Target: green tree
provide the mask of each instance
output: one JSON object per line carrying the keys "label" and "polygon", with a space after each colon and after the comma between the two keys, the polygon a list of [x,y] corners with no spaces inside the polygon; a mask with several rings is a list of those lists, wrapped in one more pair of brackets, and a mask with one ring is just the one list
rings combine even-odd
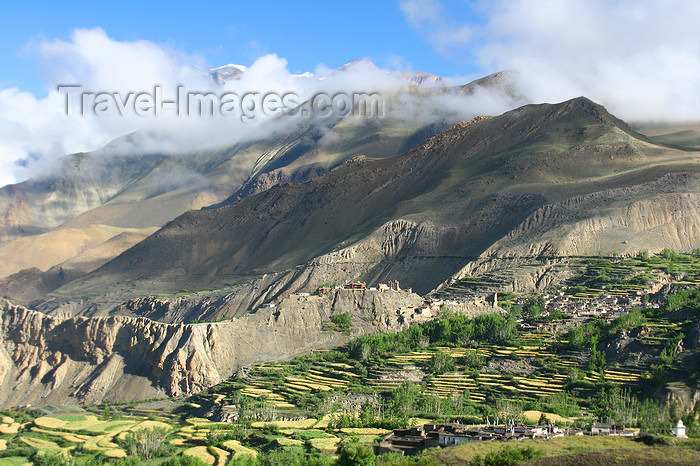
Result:
{"label": "green tree", "polygon": [[101,418],[104,420],[109,420],[111,417],[111,413],[110,406],[107,404],[105,404],[101,414]]}
{"label": "green tree", "polygon": [[677,254],[674,250],[667,248],[666,248],[662,250],[661,255],[663,258],[668,260],[672,262],[676,261],[678,258],[678,252]]}
{"label": "green tree", "polygon": [[473,333],[473,338],[478,341],[485,341],[491,343],[506,343],[513,339],[517,333],[517,321],[511,317],[507,319],[499,314],[482,314],[473,319],[474,328]]}
{"label": "green tree", "polygon": [[342,440],[340,447],[340,454],[338,460],[338,465],[343,466],[370,466],[376,464],[376,457],[371,447],[361,444],[359,438],[352,436]]}
{"label": "green tree", "polygon": [[138,456],[147,460],[158,457],[168,456],[172,453],[173,449],[171,445],[167,443],[168,429],[162,428],[152,428],[148,429],[141,429],[128,433],[123,440],[120,441],[120,445],[125,449],[130,456]]}
{"label": "green tree", "polygon": [[546,310],[546,304],[544,298],[540,295],[533,295],[528,299],[523,308],[523,311],[532,318],[535,319],[539,318]]}
{"label": "green tree", "polygon": [[428,371],[432,374],[437,375],[443,374],[447,372],[454,372],[456,369],[456,364],[454,358],[448,354],[442,351],[437,351],[439,352],[434,353],[430,360],[428,361],[427,366]]}
{"label": "green tree", "polygon": [[392,392],[388,407],[387,412],[396,417],[407,418],[412,412],[417,404],[418,399],[420,394],[417,385],[410,381],[405,381],[397,388]]}
{"label": "green tree", "polygon": [[605,369],[607,363],[606,358],[604,353],[598,350],[595,343],[593,343],[591,351],[591,356],[589,362],[589,370],[598,372],[603,376]]}
{"label": "green tree", "polygon": [[345,313],[336,314],[331,317],[331,321],[335,326],[335,330],[342,332],[349,332],[351,328],[352,323],[351,321],[351,317],[349,313],[345,312]]}

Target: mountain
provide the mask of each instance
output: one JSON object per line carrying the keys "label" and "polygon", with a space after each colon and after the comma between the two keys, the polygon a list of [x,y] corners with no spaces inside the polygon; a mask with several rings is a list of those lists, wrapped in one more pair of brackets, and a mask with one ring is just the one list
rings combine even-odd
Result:
{"label": "mountain", "polygon": [[[402,81],[409,86],[421,87],[423,86],[430,87],[449,86],[451,81],[428,72],[398,71],[391,71],[386,73]],[[336,74],[341,74],[353,70],[371,70],[375,72],[381,72],[381,69],[374,64],[371,60],[361,58],[355,59],[343,65],[333,72]]]}
{"label": "mountain", "polygon": [[529,105],[493,118],[484,117],[462,123],[407,152],[388,158],[355,157],[324,175],[303,183],[281,184],[213,210],[189,211],[91,274],[58,290],[54,297],[99,296],[107,290],[118,295],[215,288],[248,283],[252,277],[279,277],[276,288],[312,290],[323,282],[361,279],[371,283],[395,279],[425,294],[484,257],[557,256],[660,249],[664,247],[683,249],[699,247],[698,152],[655,144],[589,100],[580,98],[558,104]]}
{"label": "mountain", "polygon": [[[0,369],[3,384],[35,401],[70,379],[76,384],[56,390],[52,402],[68,399],[98,400],[192,393],[227,376],[245,364],[258,360],[289,357],[299,350],[339,343],[343,337],[323,329],[331,315],[347,312],[360,331],[393,330],[424,317],[421,297],[412,293],[386,295],[370,290],[306,298],[291,295],[297,291],[311,292],[321,285],[361,280],[371,284],[397,281],[420,294],[442,289],[466,275],[535,261],[540,265],[510,278],[509,288],[524,292],[552,282],[548,264],[562,257],[660,250],[665,247],[684,250],[700,247],[700,152],[650,140],[584,97],[556,104],[527,105],[494,117],[483,116],[455,124],[448,119],[407,128],[405,119],[357,121],[342,119],[330,123],[337,137],[322,143],[326,133],[313,120],[282,136],[189,156],[158,155],[129,167],[113,158],[117,168],[109,169],[110,191],[97,191],[83,171],[72,171],[2,190],[3,194],[31,193],[27,212],[47,212],[49,205],[66,218],[55,231],[46,222],[43,235],[80,236],[70,228],[94,228],[94,224],[133,229],[119,247],[103,246],[128,232],[98,228],[103,237],[83,245],[84,252],[46,271],[31,268],[2,280],[0,292],[15,303],[4,303],[1,337],[5,348]],[[199,175],[181,185],[153,188],[170,170],[184,166]],[[203,192],[218,198],[213,207],[172,215]],[[49,185],[80,199],[81,189],[97,193],[75,209],[69,198],[41,193]],[[159,221],[166,224],[145,239],[137,238]],[[495,306],[477,301],[464,305],[493,311]],[[216,360],[210,358],[211,335],[216,335]],[[86,163],[95,159],[84,155],[66,159]],[[31,367],[40,363],[42,377],[32,376]],[[68,334],[81,336],[74,345],[65,339]],[[95,347],[106,357],[98,360],[91,356]],[[210,324],[186,324],[194,320]]]}
{"label": "mountain", "polygon": [[[137,230],[144,233],[161,226],[184,212],[220,203],[235,194],[238,199],[283,182],[301,182],[325,173],[357,154],[373,157],[385,157],[400,153],[439,133],[458,121],[454,114],[436,111],[437,102],[428,104],[420,118],[400,108],[405,103],[397,97],[389,103],[398,109],[384,118],[362,120],[348,116],[341,118],[313,118],[284,122],[282,130],[276,129],[279,122],[272,121],[260,128],[260,136],[219,149],[180,154],[142,152],[149,135],[135,133],[119,139],[97,151],[66,156],[30,180],[0,188],[0,246],[7,251],[25,251],[19,258],[10,253],[0,270],[0,278],[28,269],[36,268],[44,272],[72,258],[69,253],[81,254],[119,235]],[[76,235],[46,235],[60,229],[71,229]],[[45,255],[37,252],[48,249],[60,250],[66,253]],[[28,253],[27,242],[13,243],[30,236],[32,245]],[[140,238],[133,236],[132,246]]]}
{"label": "mountain", "polygon": [[[430,87],[439,86],[446,86],[450,84],[449,80],[443,78],[427,72],[418,72],[406,71],[404,72],[388,72],[388,74],[394,76],[405,83],[409,86],[426,86]],[[218,84],[223,84],[229,81],[239,80],[247,70],[246,66],[234,64],[229,64],[216,68],[210,69],[209,72],[213,80]],[[376,66],[373,62],[367,59],[354,59],[338,68],[334,73],[343,73],[355,69],[370,69],[376,72],[381,72],[380,68]],[[310,72],[303,72],[305,73],[291,75],[296,78],[313,78],[314,74]]]}
{"label": "mountain", "polygon": [[654,124],[642,124],[636,129],[658,142],[685,147],[700,149],[700,123],[673,124],[663,123],[658,123]]}
{"label": "mountain", "polygon": [[244,74],[248,67],[241,65],[233,64],[229,64],[220,67],[214,68],[209,70],[210,74],[216,83],[221,84],[231,80],[235,80],[240,78]]}

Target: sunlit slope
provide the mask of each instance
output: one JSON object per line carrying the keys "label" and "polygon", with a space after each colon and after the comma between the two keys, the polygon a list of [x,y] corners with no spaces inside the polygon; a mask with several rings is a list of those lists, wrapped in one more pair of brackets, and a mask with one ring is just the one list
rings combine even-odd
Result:
{"label": "sunlit slope", "polygon": [[[530,216],[544,206],[595,193],[603,193],[600,202],[592,202],[577,215],[594,218],[610,189],[621,189],[653,183],[669,174],[684,173],[695,179],[699,168],[697,152],[684,151],[654,144],[586,98],[579,98],[559,104],[529,105],[493,118],[482,118],[463,123],[401,155],[380,159],[357,158],[308,183],[278,186],[217,210],[188,212],[68,290],[99,287],[105,281],[171,280],[182,282],[216,282],[230,277],[271,272],[302,265],[314,258],[355,245],[364,245],[365,251],[379,250],[384,255],[378,259],[367,252],[366,261],[378,260],[376,267],[393,268],[401,258],[432,260],[429,268],[416,267],[395,273],[420,289],[427,289],[456,272],[459,263],[468,262],[520,227]],[[675,183],[672,178],[665,190],[696,193],[697,183]],[[394,221],[408,222],[406,228],[393,237],[381,228]],[[565,216],[533,234],[542,236],[553,228],[572,222]],[[637,192],[637,196],[653,198],[658,194],[651,188]],[[681,240],[688,247],[695,237]]]}

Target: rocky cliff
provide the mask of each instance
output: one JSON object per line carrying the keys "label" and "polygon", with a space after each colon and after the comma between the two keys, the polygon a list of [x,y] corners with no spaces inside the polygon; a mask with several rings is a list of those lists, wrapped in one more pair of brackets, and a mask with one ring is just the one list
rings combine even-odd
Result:
{"label": "rocky cliff", "polygon": [[357,335],[375,331],[394,332],[412,323],[434,318],[434,311],[421,310],[423,298],[410,292],[335,291],[325,296],[289,296],[273,308],[267,308],[223,322],[194,324],[167,324],[142,317],[108,316],[68,318],[48,315],[12,304],[5,300],[0,301],[0,406],[55,403],[121,401],[155,397],[189,395],[225,380],[241,367],[257,361],[284,359],[315,348],[339,345],[350,339],[348,335],[323,329],[333,314],[350,312],[353,320],[352,334]]}

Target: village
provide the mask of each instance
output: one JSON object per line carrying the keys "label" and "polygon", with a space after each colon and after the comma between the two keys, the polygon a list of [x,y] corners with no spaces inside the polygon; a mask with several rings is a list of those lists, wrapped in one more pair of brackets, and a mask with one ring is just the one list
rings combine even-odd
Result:
{"label": "village", "polygon": [[[644,298],[648,291],[635,290],[624,293],[617,292],[616,294],[607,293],[602,289],[598,295],[582,297],[559,291],[540,294],[544,307],[543,312],[537,316],[527,315],[517,318],[522,331],[540,331],[554,334],[582,324],[594,318],[600,318],[610,321],[627,314],[635,308],[658,308],[659,304],[655,302],[647,302]],[[515,300],[515,304],[522,308],[526,308],[528,301],[531,297],[521,296]],[[497,302],[497,294],[493,299]]]}
{"label": "village", "polygon": [[[617,291],[596,290],[596,293],[573,294],[563,289],[534,294],[543,299],[544,311],[538,316],[524,316],[517,318],[522,330],[556,332],[560,330],[579,325],[595,317],[611,320],[627,314],[634,308],[659,308],[659,303],[645,301],[644,296],[658,289]],[[499,296],[497,292],[487,296],[470,296],[468,300],[447,296],[426,298],[421,307],[414,310],[418,313],[434,313],[445,307],[458,311],[466,309],[496,307],[507,307],[499,304]],[[365,282],[358,281],[341,284],[320,286],[314,293],[304,292],[295,292],[290,295],[297,298],[318,298],[332,292],[412,292],[412,288],[402,289],[397,279],[386,283],[380,283],[375,286],[368,286]],[[521,295],[510,302],[523,309],[533,295]],[[264,303],[260,308],[275,308],[277,303]]]}
{"label": "village", "polygon": [[[492,308],[506,309],[515,306],[525,309],[529,300],[536,296],[542,298],[543,310],[538,316],[522,314],[517,318],[520,330],[545,332],[555,334],[580,325],[596,317],[609,321],[627,314],[634,308],[659,308],[659,303],[647,302],[643,297],[658,289],[615,291],[598,290],[594,293],[572,294],[569,290],[559,289],[538,294],[522,295],[508,301],[499,301],[499,292],[486,296],[471,296],[467,301],[447,296],[426,298],[421,306],[410,310],[416,314],[435,315],[441,310],[446,308],[459,312],[463,312],[478,309],[480,313]],[[375,286],[368,286],[365,282],[357,281],[343,284],[323,285],[313,293],[299,292],[292,293],[291,297],[299,299],[318,299],[332,292],[342,293],[347,292],[403,292],[412,293],[412,288],[402,289],[397,279],[386,283],[380,283]],[[263,304],[261,308],[275,308],[278,304],[272,302]]]}
{"label": "village", "polygon": [[[546,307],[545,315],[549,315],[553,311],[560,311],[573,317],[591,317],[598,316],[608,318],[615,318],[627,314],[633,307],[642,307],[643,303],[642,298],[644,294],[642,291],[631,291],[623,296],[603,293],[597,297],[583,298],[567,295],[563,290],[556,293],[545,293],[541,295],[544,300]],[[527,297],[521,297],[517,299],[517,304],[522,306],[526,304]],[[650,304],[649,307],[658,307],[658,304]]]}
{"label": "village", "polygon": [[[513,420],[507,421],[501,424],[498,418],[492,423],[487,417],[485,425],[477,426],[470,426],[458,423],[428,423],[420,426],[396,429],[388,436],[374,446],[375,454],[396,453],[406,456],[417,454],[427,449],[470,443],[488,441],[513,441],[529,439],[547,439],[568,436],[611,436],[632,437],[640,434],[639,429],[630,429],[618,424],[593,423],[588,431],[572,427],[561,428],[557,426],[555,421],[546,422],[540,425],[532,425],[517,423]],[[677,424],[671,431],[671,435],[678,438],[687,438],[686,428],[680,419]]]}
{"label": "village", "polygon": [[[377,292],[381,293],[388,292],[398,292],[413,293],[412,288],[402,289],[398,280],[394,280],[386,284],[381,282],[376,286],[369,286],[365,283],[360,281],[353,282],[331,286],[325,285],[318,288],[315,293],[303,292],[296,292],[291,294],[291,297],[304,299],[319,298],[324,296],[332,292]],[[457,300],[432,298],[424,300],[423,306],[413,309],[416,313],[425,313],[434,312],[438,310],[443,306],[456,306],[459,304]],[[277,303],[271,302],[260,305],[261,309],[269,309],[277,307]]]}

